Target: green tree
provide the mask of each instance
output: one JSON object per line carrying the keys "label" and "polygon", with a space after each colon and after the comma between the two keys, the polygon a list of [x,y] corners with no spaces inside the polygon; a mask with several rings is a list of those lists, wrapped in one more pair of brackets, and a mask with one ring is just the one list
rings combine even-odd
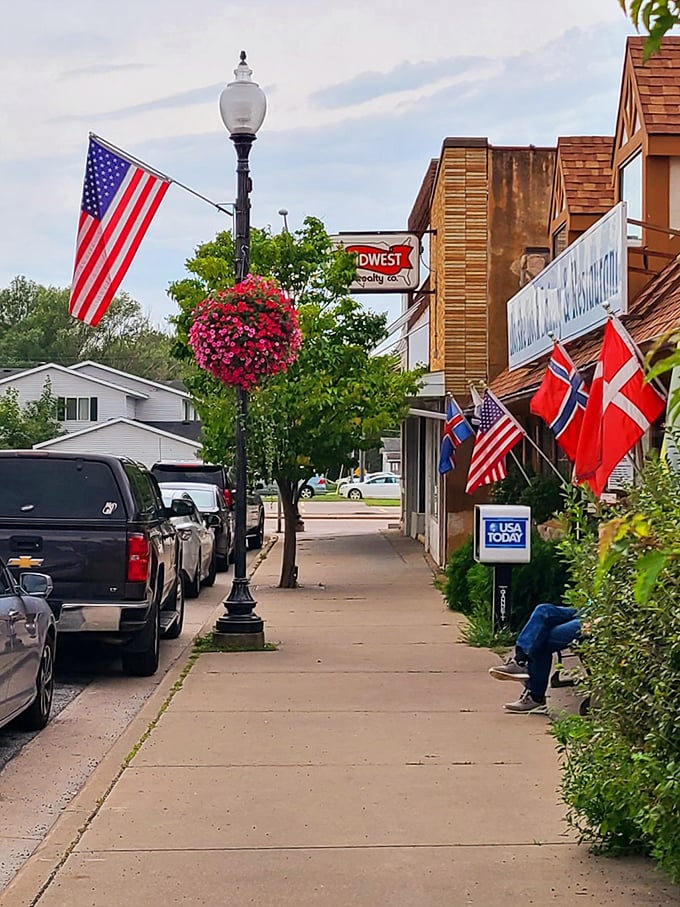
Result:
{"label": "green tree", "polygon": [[642,26],[648,32],[648,37],[645,47],[645,59],[660,49],[664,36],[673,28],[680,23],[680,0],[618,0],[621,6],[638,30]]}
{"label": "green tree", "polygon": [[17,389],[10,387],[0,398],[0,449],[27,449],[38,443],[54,438],[63,433],[57,417],[57,399],[52,393],[50,382],[47,378],[40,397],[21,406]]}
{"label": "green tree", "polygon": [[[268,230],[251,230],[251,272],[276,278],[295,299],[304,340],[300,356],[288,372],[270,378],[251,394],[248,430],[248,466],[258,477],[278,482],[286,521],[280,587],[295,587],[297,503],[301,482],[313,474],[351,463],[355,451],[376,447],[382,434],[396,428],[407,410],[406,399],[417,391],[419,372],[403,372],[392,355],[373,356],[372,352],[385,336],[385,317],[366,311],[346,293],[355,271],[354,257],[335,249],[321,221],[310,216],[298,232],[274,235]],[[171,285],[170,294],[178,303],[176,352],[189,366],[185,379],[203,421],[204,451],[208,458],[231,462],[235,413],[233,392],[196,368],[186,339],[194,306],[209,295],[234,283],[234,252],[231,234],[221,232],[214,241],[201,245],[186,266],[192,276]]]}
{"label": "green tree", "polygon": [[7,367],[30,367],[51,361],[66,366],[85,359],[92,359],[118,369],[159,381],[178,377],[180,368],[170,355],[172,339],[170,335],[154,327],[137,302],[123,292],[116,297],[96,328],[83,324],[68,313],[69,289],[42,286],[24,277],[16,277],[7,288],[0,290],[0,365]]}

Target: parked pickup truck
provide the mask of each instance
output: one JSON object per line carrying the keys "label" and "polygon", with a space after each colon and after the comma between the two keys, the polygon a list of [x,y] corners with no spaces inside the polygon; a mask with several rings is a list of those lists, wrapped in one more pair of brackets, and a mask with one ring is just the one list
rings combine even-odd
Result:
{"label": "parked pickup truck", "polygon": [[55,586],[50,600],[59,608],[58,633],[91,633],[122,646],[123,669],[131,675],[148,676],[155,673],[159,663],[159,637],[176,638],[182,632],[184,604],[179,541],[170,518],[175,512],[164,507],[156,481],[146,468],[124,457],[40,451],[0,451],[0,555],[17,578],[22,571],[36,569],[49,574]]}

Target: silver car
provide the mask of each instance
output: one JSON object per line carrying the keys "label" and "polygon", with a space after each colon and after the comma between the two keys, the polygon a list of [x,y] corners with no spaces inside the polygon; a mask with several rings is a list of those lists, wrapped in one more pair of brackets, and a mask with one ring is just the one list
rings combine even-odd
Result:
{"label": "silver car", "polygon": [[[0,728],[16,718],[19,726],[27,730],[39,730],[47,724],[51,711],[54,681],[54,663],[56,647],[56,620],[46,600],[52,589],[51,579],[42,573],[22,573],[19,586],[0,559]],[[9,565],[19,569],[32,559],[28,554],[9,559]]]}
{"label": "silver car", "polygon": [[198,597],[201,585],[212,586],[215,581],[217,567],[214,532],[207,527],[197,507],[188,490],[182,491],[160,484],[164,506],[177,510],[177,503],[184,505],[185,513],[171,517],[171,521],[175,526],[181,545],[181,561],[185,592],[188,597]]}

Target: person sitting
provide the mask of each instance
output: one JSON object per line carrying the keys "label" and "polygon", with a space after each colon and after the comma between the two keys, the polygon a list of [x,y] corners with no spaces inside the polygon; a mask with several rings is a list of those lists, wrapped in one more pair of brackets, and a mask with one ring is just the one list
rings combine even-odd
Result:
{"label": "person sitting", "polygon": [[518,700],[505,704],[505,710],[512,713],[546,712],[545,696],[549,681],[553,654],[566,648],[581,637],[581,620],[575,608],[544,603],[536,606],[517,638],[514,654],[503,663],[490,668],[489,673],[494,679],[524,682],[525,688]]}

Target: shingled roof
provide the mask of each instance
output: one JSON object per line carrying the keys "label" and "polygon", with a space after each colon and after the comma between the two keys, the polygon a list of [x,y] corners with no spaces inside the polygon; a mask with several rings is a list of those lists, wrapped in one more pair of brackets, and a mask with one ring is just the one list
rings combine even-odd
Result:
{"label": "shingled roof", "polygon": [[[670,330],[680,327],[680,256],[653,278],[631,304],[629,311],[622,319],[633,340],[644,350]],[[546,354],[540,359],[513,371],[505,370],[492,382],[491,389],[499,397],[507,399],[513,397],[525,397],[534,392],[542,380],[550,354]],[[603,333],[602,327],[565,345],[577,368],[584,370],[595,364],[599,355]]]}
{"label": "shingled roof", "polygon": [[558,167],[562,175],[567,210],[573,214],[606,213],[615,203],[614,190],[611,164],[613,137],[605,136],[575,136],[558,138],[557,155]]}
{"label": "shingled roof", "polygon": [[647,61],[643,63],[643,50],[646,39],[640,35],[627,38],[627,52],[630,56],[639,95],[641,112],[647,134],[677,134],[680,130],[680,36],[665,36],[660,52],[652,55]]}

